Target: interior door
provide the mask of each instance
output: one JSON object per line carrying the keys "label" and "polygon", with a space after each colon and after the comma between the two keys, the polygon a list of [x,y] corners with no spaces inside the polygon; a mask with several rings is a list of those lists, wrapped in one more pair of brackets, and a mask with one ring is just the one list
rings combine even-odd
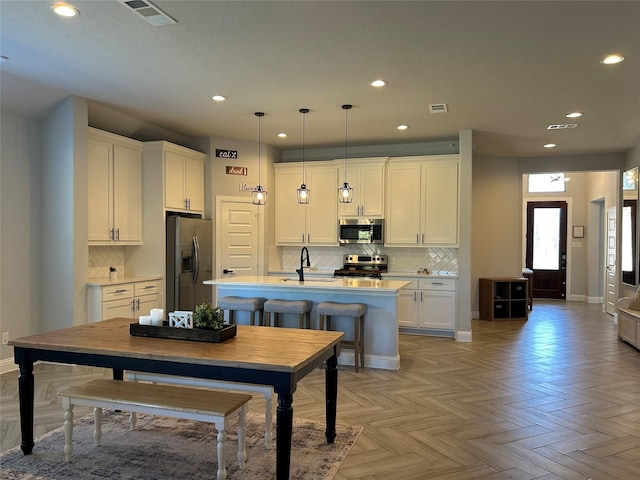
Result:
{"label": "interior door", "polygon": [[607,209],[606,218],[606,255],[605,259],[606,287],[605,311],[612,316],[615,312],[615,304],[617,299],[616,276],[616,222],[617,218],[616,211],[616,207]]}
{"label": "interior door", "polygon": [[533,297],[541,298],[566,299],[567,236],[567,203],[562,201],[527,202],[526,262],[526,267],[534,271],[533,290]]}
{"label": "interior door", "polygon": [[244,203],[224,200],[221,204],[220,218],[221,222],[220,241],[220,256],[217,261],[218,276],[241,275],[258,275],[259,244],[258,211],[259,207],[250,203]]}

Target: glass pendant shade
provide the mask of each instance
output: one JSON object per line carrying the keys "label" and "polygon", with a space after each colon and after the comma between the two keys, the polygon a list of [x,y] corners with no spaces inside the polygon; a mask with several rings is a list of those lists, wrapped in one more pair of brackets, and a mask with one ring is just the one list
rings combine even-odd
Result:
{"label": "glass pendant shade", "polygon": [[255,205],[266,205],[267,199],[267,192],[263,189],[261,185],[257,185],[255,189],[252,190],[252,203]]}
{"label": "glass pendant shade", "polygon": [[260,122],[261,118],[265,114],[262,112],[255,112],[255,114],[258,118],[258,173],[259,177],[258,184],[252,191],[252,203],[255,205],[266,205],[267,197],[267,192],[263,188],[261,184],[261,148],[261,139]]}
{"label": "glass pendant shade", "polygon": [[342,186],[338,188],[338,199],[339,203],[352,203],[353,199],[353,188],[348,184],[347,179],[347,150],[348,128],[347,116],[348,110],[352,108],[352,105],[346,104],[341,106],[345,113],[345,144],[344,167],[344,182]]}
{"label": "glass pendant shade", "polygon": [[338,190],[338,199],[340,203],[352,203],[353,199],[353,188],[345,181],[342,186]]}
{"label": "glass pendant shade", "polygon": [[303,183],[297,190],[297,200],[298,204],[309,204],[310,198],[310,190],[306,188],[308,187]]}
{"label": "glass pendant shade", "polygon": [[302,181],[301,185],[297,190],[297,204],[309,204],[310,198],[310,190],[306,186],[305,182],[304,167],[304,152],[305,116],[310,111],[306,108],[302,108],[298,111],[302,114]]}

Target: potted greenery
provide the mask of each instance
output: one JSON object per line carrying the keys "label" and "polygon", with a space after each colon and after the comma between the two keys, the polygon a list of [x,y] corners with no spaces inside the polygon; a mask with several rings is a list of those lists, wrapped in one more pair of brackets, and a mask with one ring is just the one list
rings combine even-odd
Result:
{"label": "potted greenery", "polygon": [[224,312],[219,307],[215,307],[215,309],[211,303],[204,303],[196,306],[193,316],[193,322],[194,328],[197,328],[209,330],[219,330],[223,328],[224,324]]}

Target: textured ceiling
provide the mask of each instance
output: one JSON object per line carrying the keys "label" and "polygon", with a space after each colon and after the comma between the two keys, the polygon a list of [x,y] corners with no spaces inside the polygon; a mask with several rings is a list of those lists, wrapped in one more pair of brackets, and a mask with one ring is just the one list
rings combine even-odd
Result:
{"label": "textured ceiling", "polygon": [[[49,10],[53,2],[0,0],[0,53],[10,59],[1,64],[0,93],[3,110],[31,116],[41,116],[64,97],[75,94],[189,137],[217,137],[256,141],[258,123],[252,112],[267,112],[262,122],[262,140],[283,150],[299,148],[301,141],[301,106],[311,109],[306,119],[305,143],[308,148],[343,145],[345,132],[343,103],[355,105],[349,113],[349,144],[406,143],[455,138],[460,129],[474,129],[477,153],[516,156],[626,151],[640,144],[640,2],[599,1],[514,2],[285,1],[155,1],[156,5],[178,21],[174,25],[154,27],[116,1],[72,1],[82,14],[74,19],[59,18]],[[628,58],[617,66],[604,66],[598,62],[605,54],[617,52]],[[547,124],[579,122],[577,129],[548,131]],[[429,114],[428,104],[447,102],[449,113]],[[384,89],[374,89],[367,84],[378,77],[390,82]],[[578,121],[563,117],[572,110],[586,112]],[[229,97],[225,103],[214,103],[210,96],[219,93]],[[550,141],[559,146],[551,152],[541,147]],[[290,134],[284,141],[274,135],[282,130]],[[402,122],[410,127],[402,133],[394,128]]]}

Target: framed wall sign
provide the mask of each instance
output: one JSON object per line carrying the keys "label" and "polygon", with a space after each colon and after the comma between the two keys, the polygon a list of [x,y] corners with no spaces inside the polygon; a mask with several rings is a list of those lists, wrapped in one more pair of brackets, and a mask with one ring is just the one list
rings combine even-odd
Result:
{"label": "framed wall sign", "polygon": [[573,237],[576,238],[583,238],[584,236],[584,226],[580,225],[574,225],[573,228]]}

